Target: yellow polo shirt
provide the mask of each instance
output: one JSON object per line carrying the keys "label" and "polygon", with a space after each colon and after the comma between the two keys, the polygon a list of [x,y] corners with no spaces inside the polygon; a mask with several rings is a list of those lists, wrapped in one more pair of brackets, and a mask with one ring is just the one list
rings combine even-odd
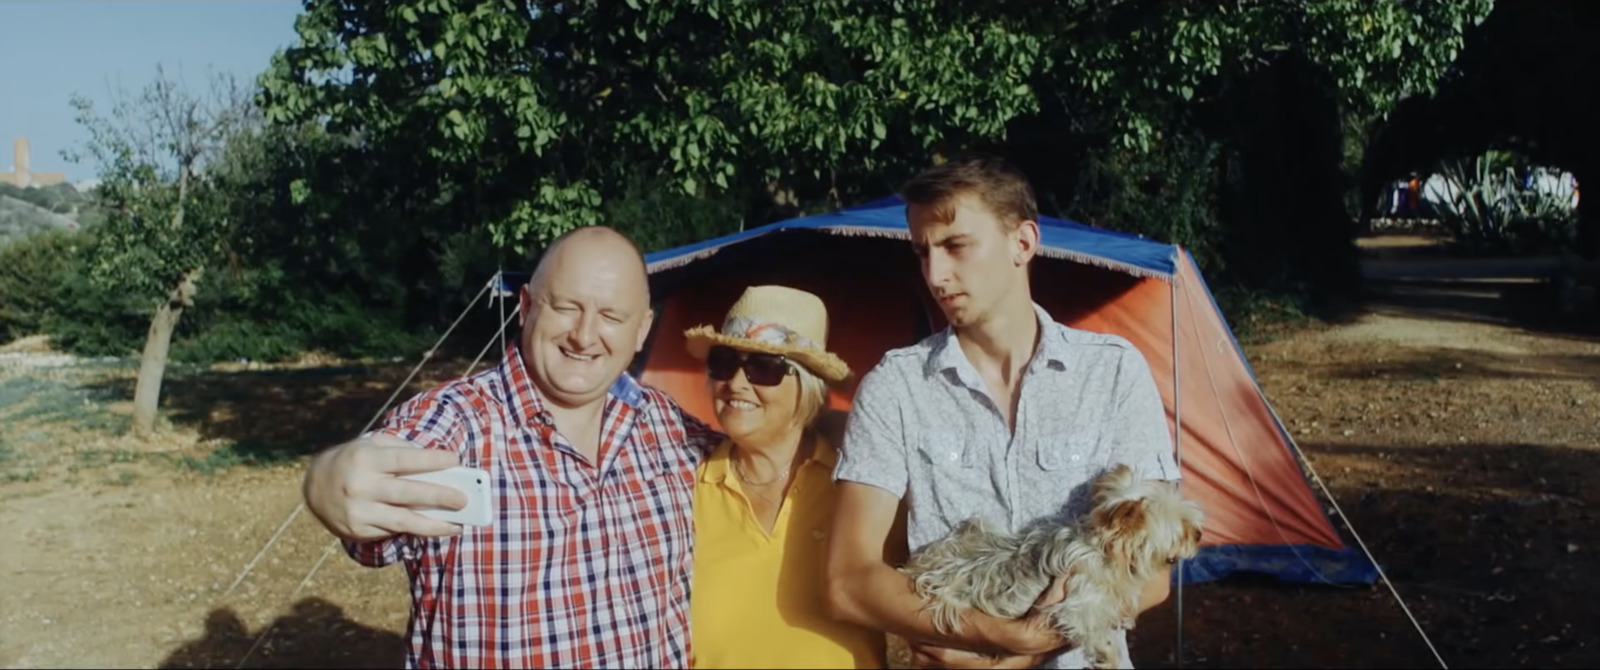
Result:
{"label": "yellow polo shirt", "polygon": [[824,551],[834,503],[832,473],[837,458],[834,446],[820,436],[812,457],[801,465],[769,536],[757,520],[730,465],[731,442],[724,442],[701,467],[695,495],[695,559],[691,605],[694,668],[884,668],[884,634],[829,618],[823,600]]}

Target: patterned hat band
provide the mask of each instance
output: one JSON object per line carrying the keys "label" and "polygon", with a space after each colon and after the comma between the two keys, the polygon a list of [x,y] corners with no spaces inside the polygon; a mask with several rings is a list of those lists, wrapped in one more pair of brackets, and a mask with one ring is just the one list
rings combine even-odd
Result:
{"label": "patterned hat band", "polygon": [[734,316],[726,320],[722,328],[722,333],[727,336],[736,337],[782,346],[798,347],[821,350],[820,346],[809,338],[780,324],[769,322],[760,322],[744,316]]}

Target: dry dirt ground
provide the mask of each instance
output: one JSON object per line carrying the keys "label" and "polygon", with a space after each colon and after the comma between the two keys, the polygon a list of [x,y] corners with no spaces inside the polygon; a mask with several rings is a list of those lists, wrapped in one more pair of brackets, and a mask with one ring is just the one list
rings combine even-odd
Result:
{"label": "dry dirt ground", "polygon": [[[305,513],[282,525],[297,507],[303,453],[359,431],[410,371],[410,364],[293,366],[277,369],[174,369],[166,388],[165,425],[156,437],[140,441],[114,434],[126,422],[133,370],[127,362],[71,361],[23,341],[0,353],[0,538],[0,667],[396,667],[408,604],[403,571],[362,569],[332,549],[328,535]],[[1594,523],[1600,468],[1600,338],[1567,331],[1518,327],[1509,316],[1523,300],[1515,283],[1450,283],[1434,279],[1388,285],[1365,312],[1346,323],[1316,325],[1246,348],[1263,387],[1332,494],[1440,654],[1451,666],[1591,667],[1600,661],[1594,614],[1600,611],[1600,527]],[[1183,589],[1182,660],[1187,667],[1436,667],[1438,663],[1388,587],[1318,588],[1239,580]],[[1134,660],[1139,667],[1173,667],[1178,640],[1176,600],[1169,600],[1134,631]],[[411,384],[414,389],[460,373],[467,362],[448,359],[431,365]],[[282,535],[235,589],[229,588],[282,526]]]}

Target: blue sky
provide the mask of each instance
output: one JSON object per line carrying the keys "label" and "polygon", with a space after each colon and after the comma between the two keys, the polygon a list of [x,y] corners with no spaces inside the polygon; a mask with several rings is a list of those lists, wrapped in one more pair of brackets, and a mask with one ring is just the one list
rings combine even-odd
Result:
{"label": "blue sky", "polygon": [[74,93],[94,98],[97,110],[109,112],[108,91],[119,86],[133,93],[153,78],[158,64],[193,86],[204,85],[208,70],[228,71],[249,82],[266,68],[274,51],[296,41],[293,25],[303,6],[298,0],[168,0],[164,1],[4,0],[0,2],[0,52],[6,59],[0,70],[0,171],[11,170],[13,138],[28,137],[33,172],[64,172],[70,182],[94,178],[94,165],[69,163],[61,157],[61,150],[81,147],[88,136],[75,121],[69,101]]}

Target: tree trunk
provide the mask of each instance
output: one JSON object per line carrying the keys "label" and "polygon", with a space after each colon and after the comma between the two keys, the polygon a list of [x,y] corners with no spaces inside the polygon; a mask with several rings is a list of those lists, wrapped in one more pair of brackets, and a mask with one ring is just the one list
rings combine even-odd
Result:
{"label": "tree trunk", "polygon": [[167,299],[158,307],[153,315],[142,354],[135,392],[133,413],[132,432],[137,437],[146,437],[153,432],[160,396],[160,392],[172,336],[184,309],[192,303],[201,271],[195,270],[186,274],[172,290]]}

